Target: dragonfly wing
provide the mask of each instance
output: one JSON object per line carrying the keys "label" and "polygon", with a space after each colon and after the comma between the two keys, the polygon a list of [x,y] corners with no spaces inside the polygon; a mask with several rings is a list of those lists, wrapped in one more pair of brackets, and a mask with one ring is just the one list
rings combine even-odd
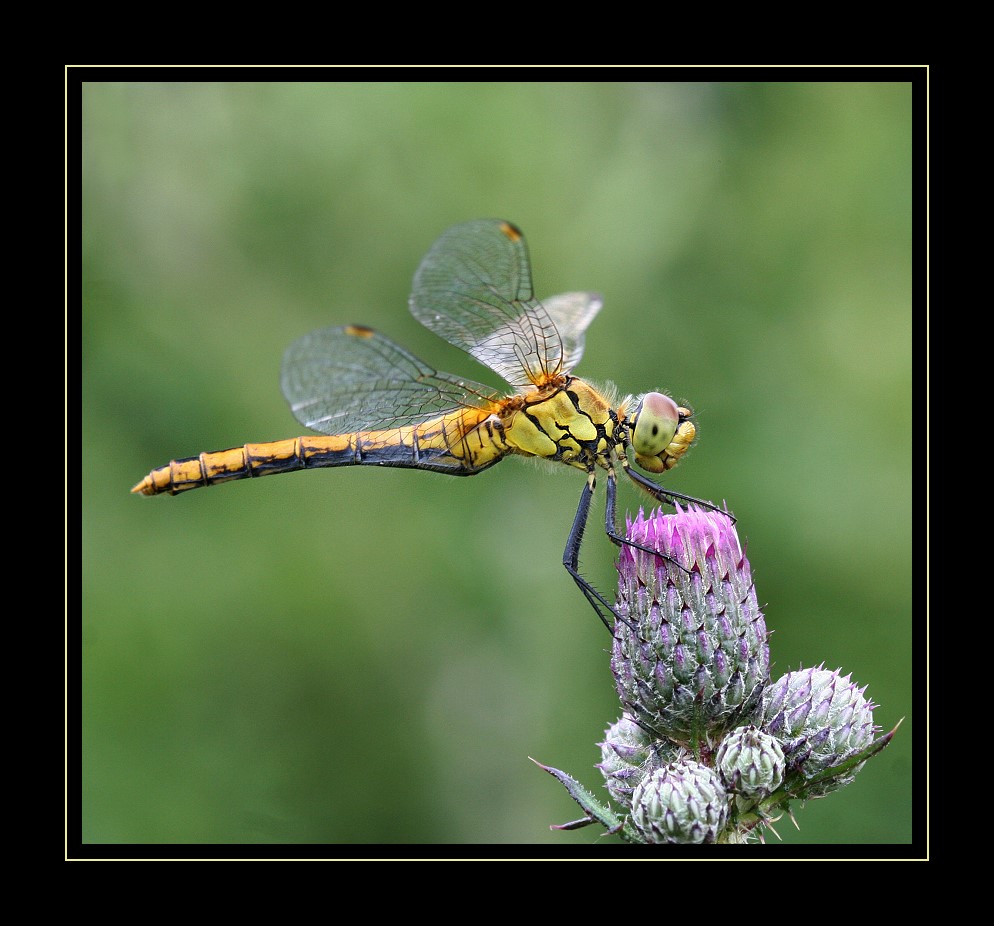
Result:
{"label": "dragonfly wing", "polygon": [[547,310],[534,298],[527,246],[521,232],[510,223],[495,219],[470,221],[450,228],[434,243],[415,274],[410,303],[412,314],[430,330],[462,349],[515,386],[541,385],[550,375],[563,371],[564,347],[557,324]]}
{"label": "dragonfly wing", "polygon": [[324,434],[335,435],[367,430],[383,430],[422,423],[463,406],[490,410],[501,397],[487,386],[436,371],[373,329],[357,326],[345,326],[317,330],[295,341],[286,351],[281,372],[282,390],[296,419],[307,427]]}
{"label": "dragonfly wing", "polygon": [[575,368],[582,356],[585,344],[585,330],[603,306],[603,300],[600,294],[587,292],[571,292],[543,299],[542,304],[560,333],[563,346],[563,371],[568,372]]}

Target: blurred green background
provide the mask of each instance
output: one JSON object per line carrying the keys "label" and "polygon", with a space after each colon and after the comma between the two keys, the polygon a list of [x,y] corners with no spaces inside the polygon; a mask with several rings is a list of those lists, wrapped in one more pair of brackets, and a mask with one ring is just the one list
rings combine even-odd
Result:
{"label": "blurred green background", "polygon": [[[841,792],[798,809],[799,832],[785,819],[777,828],[786,844],[886,844],[912,841],[911,396],[912,85],[904,83],[175,83],[93,83],[82,86],[83,478],[82,772],[83,840],[94,843],[546,843],[564,848],[611,840],[594,827],[564,834],[548,827],[580,815],[567,793],[527,757],[567,770],[601,793],[598,740],[619,714],[608,665],[609,638],[560,564],[583,475],[511,460],[471,480],[366,467],[295,474],[150,500],[128,494],[135,481],[172,458],[301,434],[278,389],[283,348],[311,328],[353,322],[377,327],[438,367],[500,386],[472,360],[419,326],[405,308],[412,274],[438,233],[460,220],[497,215],[519,224],[529,240],[538,296],[582,288],[605,293],[605,308],[590,329],[580,375],[631,392],[662,388],[695,408],[700,441],[665,483],[678,491],[729,503],[737,515],[772,638],[774,674],[822,663],[866,684],[884,729],[906,718],[894,743]],[[615,550],[601,532],[601,492],[583,553],[585,574],[610,593]],[[624,485],[623,509],[643,501]]]}

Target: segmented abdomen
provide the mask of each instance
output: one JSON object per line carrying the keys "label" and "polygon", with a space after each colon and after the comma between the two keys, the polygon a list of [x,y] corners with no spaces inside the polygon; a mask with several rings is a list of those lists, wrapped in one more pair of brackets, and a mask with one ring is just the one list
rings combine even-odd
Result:
{"label": "segmented abdomen", "polygon": [[173,461],[154,470],[132,489],[133,493],[152,495],[167,493],[174,495],[192,489],[242,479],[314,468],[360,465],[375,465],[416,468],[456,475],[472,475],[496,463],[509,451],[496,418],[480,410],[467,409],[420,425],[384,431],[372,431],[332,436],[299,437],[274,442],[251,444]]}

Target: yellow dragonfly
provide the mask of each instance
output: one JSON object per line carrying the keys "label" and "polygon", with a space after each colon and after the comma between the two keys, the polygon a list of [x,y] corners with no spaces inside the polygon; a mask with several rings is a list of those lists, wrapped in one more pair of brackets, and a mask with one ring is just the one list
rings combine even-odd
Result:
{"label": "yellow dragonfly", "polygon": [[374,465],[412,468],[459,476],[477,475],[511,454],[543,459],[582,469],[587,476],[562,562],[608,629],[615,610],[579,572],[579,552],[599,468],[607,473],[605,529],[614,544],[631,543],[615,531],[616,465],[656,501],[697,500],[665,489],[631,468],[628,450],[642,469],[657,475],[674,467],[694,440],[696,430],[689,410],[657,391],[626,398],[615,407],[604,393],[571,373],[583,354],[585,331],[602,306],[600,294],[575,291],[539,301],[534,298],[529,257],[523,233],[507,220],[483,219],[452,226],[437,239],[415,273],[410,301],[411,313],[429,329],[491,369],[515,389],[510,395],[432,368],[372,328],[352,325],[319,329],[295,341],[286,352],[281,373],[282,390],[298,422],[322,434],[249,445],[172,461],[152,471],[131,490],[142,495],[173,494],[238,479],[323,467]]}

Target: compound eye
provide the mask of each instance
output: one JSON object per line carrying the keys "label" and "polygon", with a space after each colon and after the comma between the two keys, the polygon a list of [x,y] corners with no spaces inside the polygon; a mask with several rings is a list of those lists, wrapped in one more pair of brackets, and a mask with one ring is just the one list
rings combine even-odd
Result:
{"label": "compound eye", "polygon": [[660,393],[652,392],[643,396],[633,417],[632,447],[638,457],[653,457],[663,452],[673,439],[678,427],[680,418],[679,408],[671,398]]}

